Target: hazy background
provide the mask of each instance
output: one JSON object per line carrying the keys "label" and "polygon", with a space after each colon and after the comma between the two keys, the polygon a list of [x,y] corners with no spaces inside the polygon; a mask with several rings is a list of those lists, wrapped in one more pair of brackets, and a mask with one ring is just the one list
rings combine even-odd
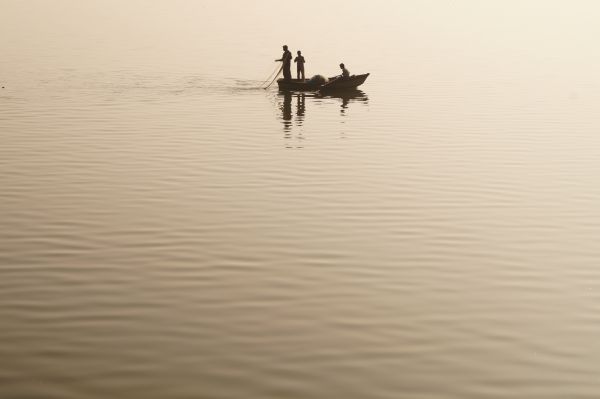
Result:
{"label": "hazy background", "polygon": [[[1,1],[0,21],[0,273],[0,396],[15,398],[333,398],[593,398],[598,396],[600,253],[600,149],[599,6],[592,1],[253,2],[231,1]],[[354,73],[372,73],[360,92],[349,95],[287,94],[257,88],[274,68],[283,43],[305,54],[307,74],[336,74],[341,61]]]}
{"label": "hazy background", "polygon": [[22,1],[4,0],[2,13],[3,73],[14,75],[14,65],[24,72],[67,68],[98,71],[119,70],[182,72],[262,80],[272,58],[279,55],[282,43],[287,43],[293,51],[304,49],[311,71],[337,70],[338,59],[357,69],[384,72],[395,71],[407,82],[416,77],[449,78],[454,81],[501,71],[508,76],[518,72],[520,76],[538,80],[561,77],[580,81],[582,76],[595,70],[599,56],[596,48],[598,7],[594,1],[513,1],[501,2],[455,1],[451,2],[433,1],[391,3],[383,1],[372,1],[366,4],[350,1],[305,1],[301,3],[262,1],[249,5],[239,1],[128,1],[124,4],[118,1]]}

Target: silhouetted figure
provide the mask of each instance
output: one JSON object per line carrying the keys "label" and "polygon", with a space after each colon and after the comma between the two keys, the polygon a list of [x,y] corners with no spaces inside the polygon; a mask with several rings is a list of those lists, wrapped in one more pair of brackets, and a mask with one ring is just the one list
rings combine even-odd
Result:
{"label": "silhouetted figure", "polygon": [[292,55],[290,51],[289,52],[288,47],[287,45],[283,45],[283,49],[284,51],[281,59],[274,60],[277,61],[281,61],[283,64],[283,71],[284,79],[287,80],[291,80],[291,67]]}
{"label": "silhouetted figure", "polygon": [[350,75],[349,71],[348,71],[343,63],[342,63],[339,66],[341,70],[342,68],[342,73],[341,77],[343,78],[347,78],[351,76]]}
{"label": "silhouetted figure", "polygon": [[305,69],[304,71],[305,58],[302,56],[301,51],[297,51],[297,56],[294,60],[295,63],[297,63],[297,79],[300,79],[300,76],[302,76],[302,80],[305,80]]}

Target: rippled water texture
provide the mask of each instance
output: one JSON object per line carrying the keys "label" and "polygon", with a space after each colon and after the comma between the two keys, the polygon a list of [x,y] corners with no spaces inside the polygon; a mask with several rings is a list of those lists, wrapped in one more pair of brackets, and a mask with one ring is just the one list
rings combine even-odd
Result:
{"label": "rippled water texture", "polygon": [[[600,396],[600,266],[600,112],[599,6],[593,1],[309,2],[126,1],[3,1],[0,16],[0,237],[0,398],[299,398],[516,398],[595,398]],[[352,73],[372,73],[360,91],[339,95],[285,93],[257,88],[274,68],[283,43],[304,52],[307,74],[335,75],[344,61]]]}

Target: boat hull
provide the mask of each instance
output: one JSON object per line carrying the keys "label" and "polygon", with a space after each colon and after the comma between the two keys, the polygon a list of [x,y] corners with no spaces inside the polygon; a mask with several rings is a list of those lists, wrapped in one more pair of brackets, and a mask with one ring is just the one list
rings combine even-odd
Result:
{"label": "boat hull", "polygon": [[355,75],[345,78],[344,77],[331,79],[326,83],[318,90],[322,91],[328,91],[349,90],[353,90],[364,83],[369,75],[368,73],[360,75]]}
{"label": "boat hull", "polygon": [[369,75],[369,73],[365,74],[355,75],[345,78],[338,77],[330,78],[327,83],[312,83],[308,80],[296,79],[288,79],[290,80],[280,79],[277,80],[278,86],[280,90],[297,91],[327,91],[350,90],[354,89],[363,84]]}
{"label": "boat hull", "polygon": [[318,90],[323,85],[321,84],[310,83],[309,80],[295,79],[286,80],[284,79],[278,79],[277,82],[280,90],[305,91],[314,91]]}

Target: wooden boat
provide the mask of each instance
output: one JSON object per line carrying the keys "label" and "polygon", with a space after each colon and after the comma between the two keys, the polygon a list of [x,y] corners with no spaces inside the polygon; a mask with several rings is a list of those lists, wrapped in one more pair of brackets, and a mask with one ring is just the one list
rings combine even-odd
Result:
{"label": "wooden boat", "polygon": [[282,79],[278,79],[277,82],[280,90],[305,91],[331,91],[355,89],[359,86],[362,85],[370,74],[368,72],[367,74],[355,75],[346,78],[340,77],[335,77],[331,78],[326,82],[316,82],[306,79],[292,79],[288,80]]}

